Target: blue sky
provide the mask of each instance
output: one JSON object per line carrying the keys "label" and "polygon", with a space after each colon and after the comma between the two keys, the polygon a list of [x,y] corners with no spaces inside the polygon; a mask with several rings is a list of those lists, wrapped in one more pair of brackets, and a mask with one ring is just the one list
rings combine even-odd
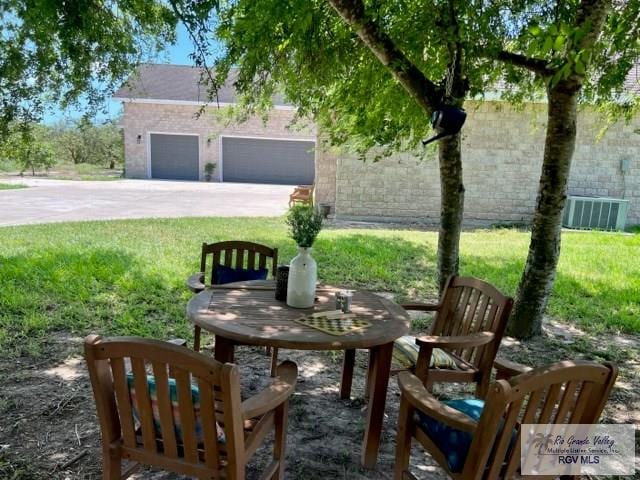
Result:
{"label": "blue sky", "polygon": [[[185,28],[181,24],[178,28],[176,44],[170,47],[160,54],[156,61],[158,63],[163,63],[185,65],[192,65],[193,63],[189,56],[192,51],[192,45]],[[47,123],[51,123],[65,119],[75,119],[81,117],[83,111],[80,107],[79,109],[58,110],[50,111],[45,115],[44,120]],[[119,101],[107,101],[107,113],[98,115],[96,120],[100,122],[117,116],[120,111],[121,106]]]}

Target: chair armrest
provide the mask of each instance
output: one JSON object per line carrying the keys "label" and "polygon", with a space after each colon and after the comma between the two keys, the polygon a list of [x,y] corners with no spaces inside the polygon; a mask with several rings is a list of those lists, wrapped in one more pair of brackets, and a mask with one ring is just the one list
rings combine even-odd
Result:
{"label": "chair armrest", "polygon": [[420,379],[411,373],[405,371],[398,374],[398,382],[402,395],[413,407],[438,421],[443,422],[452,427],[461,430],[469,432],[475,432],[478,423],[465,414],[446,405],[438,400],[432,395],[427,390]]}
{"label": "chair armrest", "polygon": [[400,306],[406,310],[415,310],[429,312],[435,312],[441,310],[441,304],[432,304],[412,303],[407,304],[403,304]]}
{"label": "chair armrest", "polygon": [[494,340],[495,334],[491,332],[481,332],[463,336],[422,336],[416,338],[416,344],[433,348],[444,348],[453,349],[462,347],[467,348],[484,345]]}
{"label": "chair armrest", "polygon": [[533,367],[531,367],[515,362],[502,358],[496,358],[493,365],[496,370],[496,379],[508,379],[514,376],[531,371]]}
{"label": "chair armrest", "polygon": [[186,282],[187,287],[194,293],[199,293],[204,290],[205,290],[206,286],[204,284],[204,272],[199,272],[189,276]]}
{"label": "chair armrest", "polygon": [[242,402],[241,409],[244,420],[254,418],[262,415],[276,408],[288,399],[294,391],[296,383],[298,370],[296,363],[289,361],[285,361],[277,367],[277,375],[268,387],[254,396]]}

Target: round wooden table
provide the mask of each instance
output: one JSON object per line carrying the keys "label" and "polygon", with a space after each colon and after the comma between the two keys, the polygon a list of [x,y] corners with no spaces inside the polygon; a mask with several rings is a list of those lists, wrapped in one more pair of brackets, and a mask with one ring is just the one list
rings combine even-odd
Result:
{"label": "round wooden table", "polygon": [[199,293],[188,302],[187,313],[191,322],[215,335],[215,359],[224,362],[233,362],[235,345],[252,345],[301,350],[345,350],[341,396],[346,399],[350,396],[352,372],[344,369],[352,368],[355,349],[368,349],[370,353],[367,383],[368,409],[362,456],[362,465],[372,469],[376,463],[384,414],[394,340],[408,333],[411,319],[403,308],[391,301],[367,291],[355,290],[351,310],[360,319],[365,319],[371,324],[363,329],[340,336],[330,334],[294,321],[310,313],[335,310],[335,293],[341,289],[321,284],[317,289],[315,306],[309,309],[294,309],[275,299],[275,284],[272,279],[215,286]]}

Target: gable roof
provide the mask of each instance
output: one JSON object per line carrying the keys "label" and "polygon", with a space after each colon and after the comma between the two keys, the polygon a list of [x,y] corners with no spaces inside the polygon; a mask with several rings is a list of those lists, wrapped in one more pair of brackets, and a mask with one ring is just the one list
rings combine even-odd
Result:
{"label": "gable roof", "polygon": [[[116,92],[113,97],[120,100],[166,101],[192,103],[216,103],[216,99],[209,100],[206,79],[203,75],[204,69],[192,66],[163,64],[142,64]],[[222,104],[236,103],[237,98],[235,89],[233,85],[237,77],[237,71],[231,70],[225,84],[218,91],[217,101]],[[280,94],[273,97],[273,103],[277,106],[290,106]]]}

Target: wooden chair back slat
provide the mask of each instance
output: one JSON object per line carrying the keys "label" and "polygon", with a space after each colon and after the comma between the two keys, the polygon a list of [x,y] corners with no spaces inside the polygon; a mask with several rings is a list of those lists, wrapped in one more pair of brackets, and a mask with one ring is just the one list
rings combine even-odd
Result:
{"label": "wooden chair back slat", "polygon": [[249,250],[247,256],[247,269],[251,270],[255,270],[255,251],[251,250]]}
{"label": "wooden chair back slat", "polygon": [[156,434],[153,419],[153,414],[151,402],[149,394],[145,364],[144,359],[133,357],[131,360],[135,392],[137,410],[141,425],[140,426],[144,448],[148,452],[156,452]]}
{"label": "wooden chair back slat", "polygon": [[216,424],[215,403],[212,386],[202,379],[198,379],[198,383],[200,394],[200,409],[201,423],[203,427],[204,451],[205,462],[206,466],[212,469],[217,469],[219,465],[219,459],[218,442]]}
{"label": "wooden chair back slat", "polygon": [[135,432],[132,409],[127,382],[124,362],[123,358],[112,358],[109,363],[110,363],[113,379],[113,384],[118,408],[120,424],[122,431],[123,442],[126,447],[135,447],[136,443]]}
{"label": "wooden chair back slat", "polygon": [[238,249],[236,252],[236,258],[235,267],[236,269],[240,269],[244,268],[244,250]]}
{"label": "wooden chair back slat", "polygon": [[170,396],[170,390],[167,364],[160,362],[152,362],[153,373],[155,378],[160,425],[164,454],[170,458],[177,458],[178,454],[175,432],[175,426]]}
{"label": "wooden chair back slat", "polygon": [[204,272],[203,273],[207,271],[207,265],[206,267],[207,257],[208,255],[206,250],[207,248],[207,244],[208,243],[204,242],[202,243],[201,252],[200,272]]}
{"label": "wooden chair back slat", "polygon": [[[213,254],[211,269],[211,277],[210,275],[212,285],[216,283],[215,274],[215,267],[219,265],[221,265],[221,251],[214,251]],[[205,253],[202,254],[206,257]]]}
{"label": "wooden chair back slat", "polygon": [[564,424],[568,413],[572,412],[575,405],[576,395],[580,382],[576,381],[569,381],[564,387],[562,397],[555,413],[554,423],[559,424]]}
{"label": "wooden chair back slat", "polygon": [[266,268],[267,256],[266,256],[263,254],[259,254],[259,269],[262,269]]}
{"label": "wooden chair back slat", "polygon": [[464,321],[460,322],[457,335],[463,336],[473,332],[476,326],[477,318],[477,311],[478,303],[483,293],[478,290],[471,290],[468,302],[468,307]]}
{"label": "wooden chair back slat", "polygon": [[224,266],[229,267],[231,267],[232,264],[233,250],[225,250],[224,253]]}
{"label": "wooden chair back slat", "polygon": [[499,473],[503,466],[503,462],[507,453],[507,450],[512,440],[513,433],[524,399],[524,397],[511,403],[508,408],[507,413],[505,414],[503,423],[496,438],[491,454],[492,460],[489,464],[487,478],[499,478]]}
{"label": "wooden chair back slat", "polygon": [[557,404],[558,399],[562,392],[562,384],[557,383],[551,386],[548,390],[539,416],[536,423],[549,423],[555,408]]}
{"label": "wooden chair back slat", "polygon": [[576,400],[574,408],[568,423],[574,424],[583,423],[582,420],[584,414],[587,408],[591,406],[590,403],[596,386],[592,383],[584,383],[581,389]]}
{"label": "wooden chair back slat", "polygon": [[181,422],[182,434],[184,457],[187,462],[193,463],[197,463],[198,459],[197,442],[195,428],[196,421],[194,413],[194,406],[192,401],[191,384],[191,378],[188,371],[180,369],[174,369],[176,383],[178,406]]}

